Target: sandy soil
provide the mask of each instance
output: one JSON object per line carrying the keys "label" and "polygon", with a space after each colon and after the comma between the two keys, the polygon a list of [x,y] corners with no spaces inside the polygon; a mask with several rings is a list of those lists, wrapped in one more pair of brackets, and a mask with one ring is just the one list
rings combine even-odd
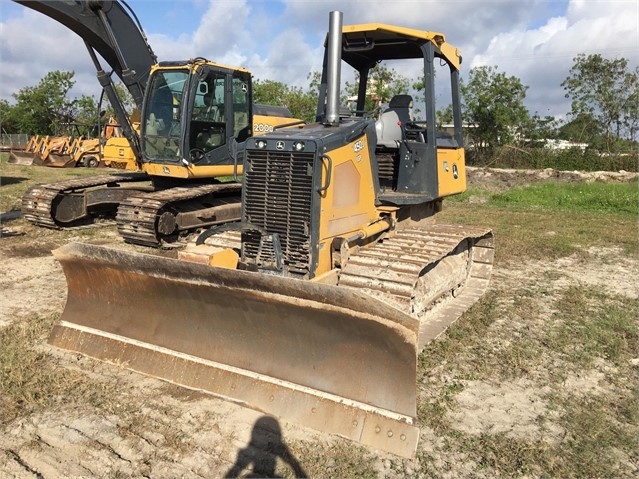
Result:
{"label": "sandy soil", "polygon": [[[40,346],[61,367],[80,370],[95,378],[107,378],[117,385],[119,403],[110,405],[111,415],[99,414],[98,409],[65,406],[63,398],[57,407],[20,418],[0,434],[0,477],[32,478],[107,477],[220,477],[229,472],[239,457],[255,459],[266,465],[272,458],[261,451],[280,441],[276,424],[260,421],[263,416],[260,412],[223,400],[56,349],[44,344]],[[0,242],[1,286],[0,326],[30,315],[61,312],[66,298],[66,285],[60,266],[50,255],[49,250],[61,243],[50,233],[45,241],[25,235],[16,240],[29,226],[10,222],[5,224]],[[524,381],[496,384],[469,380],[457,397],[451,416],[459,430],[471,434],[504,432],[519,437],[543,437],[550,441],[561,437],[562,431],[553,428],[541,430],[537,417],[548,409],[541,390]],[[611,249],[590,251],[589,260],[571,258],[520,265],[517,269],[494,270],[492,288],[512,289],[548,282],[549,297],[540,297],[540,302],[551,301],[552,291],[558,292],[574,284],[591,284],[611,292],[638,298],[636,279],[639,275],[639,263],[636,258],[620,258],[619,250]],[[495,170],[470,171],[470,183],[480,181],[491,184],[496,190],[509,188],[515,183],[538,181],[558,175],[552,171],[514,174]],[[328,444],[336,438],[283,421],[279,423],[283,440],[309,440]],[[596,392],[601,378],[600,372],[567,379],[565,387]],[[448,477],[458,477],[472,472],[472,463],[450,464]],[[375,452],[380,473],[391,474],[391,455]],[[428,451],[438,439],[425,427],[419,446]],[[122,245],[114,233],[105,233],[100,243]],[[583,175],[573,173],[567,180],[583,181]],[[551,277],[548,281],[548,271],[561,272]],[[625,178],[628,174],[620,173],[611,176]],[[295,463],[291,461],[290,469],[295,472]],[[498,320],[493,327],[501,327]]]}

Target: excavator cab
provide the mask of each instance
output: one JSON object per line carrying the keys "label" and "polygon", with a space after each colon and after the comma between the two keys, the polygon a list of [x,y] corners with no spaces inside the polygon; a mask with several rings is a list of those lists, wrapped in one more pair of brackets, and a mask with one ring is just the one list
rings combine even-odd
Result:
{"label": "excavator cab", "polygon": [[145,163],[201,167],[206,166],[237,164],[237,144],[246,140],[252,130],[251,87],[250,73],[243,69],[231,69],[199,58],[188,62],[161,63],[152,69],[147,93],[142,110],[141,147]]}

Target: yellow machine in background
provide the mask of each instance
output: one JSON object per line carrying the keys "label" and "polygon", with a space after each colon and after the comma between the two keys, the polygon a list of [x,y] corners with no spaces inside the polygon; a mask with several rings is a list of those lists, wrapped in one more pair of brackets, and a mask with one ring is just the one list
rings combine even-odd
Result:
{"label": "yellow machine in background", "polygon": [[8,163],[13,164],[29,165],[33,164],[33,161],[36,153],[41,145],[43,138],[38,135],[33,135],[29,140],[27,144],[23,150],[17,150],[12,149],[9,158]]}
{"label": "yellow machine in background", "polygon": [[102,160],[106,167],[134,171],[138,170],[138,166],[133,152],[127,139],[123,137],[112,137],[102,146]]}
{"label": "yellow machine in background", "polygon": [[[466,190],[464,151],[462,141],[459,86],[460,53],[441,34],[375,23],[342,27],[340,12],[332,12],[319,96],[317,123],[298,128],[281,129],[245,140],[240,221],[207,228],[176,260],[89,245],[70,244],[53,252],[65,271],[69,294],[62,318],[50,336],[50,343],[190,387],[229,397],[274,415],[407,457],[414,456],[420,433],[417,423],[417,357],[424,345],[438,336],[486,291],[493,263],[493,232],[485,227],[438,224],[435,220],[445,197]],[[377,120],[369,119],[364,107],[370,72],[377,63],[397,60],[418,62],[416,80],[424,82],[423,118],[415,119],[410,109],[415,100],[407,94],[395,97]],[[357,70],[359,81],[356,116],[341,116],[339,105],[341,71],[349,66]],[[434,113],[441,97],[434,80],[447,84],[455,127],[453,135],[437,131]],[[166,144],[166,137],[156,139],[143,129],[143,149]],[[200,166],[195,161],[178,167],[190,172]],[[211,130],[216,124],[193,124]]]}
{"label": "yellow machine in background", "polygon": [[42,165],[46,162],[50,155],[62,152],[66,150],[71,142],[69,136],[58,136],[54,137],[44,136],[35,136],[30,141],[24,151],[11,151],[8,163],[24,165]]}

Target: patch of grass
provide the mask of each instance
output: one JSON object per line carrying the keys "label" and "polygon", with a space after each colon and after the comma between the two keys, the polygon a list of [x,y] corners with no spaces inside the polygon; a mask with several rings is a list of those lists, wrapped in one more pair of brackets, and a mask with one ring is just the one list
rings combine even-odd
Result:
{"label": "patch of grass", "polygon": [[496,250],[495,266],[516,262],[555,259],[576,254],[584,254],[585,245],[597,247],[608,247],[612,244],[621,248],[625,255],[635,257],[639,256],[639,246],[636,215],[596,211],[575,210],[516,204],[505,206],[492,201],[482,204],[473,204],[466,202],[450,202],[446,199],[443,210],[438,217],[438,222],[488,226],[494,230]]}
{"label": "patch of grass", "polygon": [[85,168],[81,167],[75,168],[55,168],[39,166],[30,166],[11,164],[8,163],[9,153],[4,152],[0,154],[0,212],[4,212],[20,210],[21,199],[27,189],[37,184],[48,183],[81,177],[86,177],[95,176],[112,173],[116,173],[120,170]]}
{"label": "patch of grass", "polygon": [[[639,432],[636,421],[630,421],[620,413],[617,406],[621,402],[629,403],[632,399],[636,419],[636,396],[638,392],[636,386],[633,392],[628,391],[623,398],[606,396],[578,397],[568,396],[555,398],[554,402],[562,411],[557,422],[565,432],[561,440],[554,442],[541,439],[528,439],[515,437],[506,433],[483,433],[475,435],[460,432],[450,428],[437,431],[445,439],[432,452],[418,451],[418,460],[422,465],[433,462],[433,458],[438,456],[463,457],[465,463],[476,463],[478,476],[499,477],[560,477],[564,478],[605,477],[630,477],[634,474]],[[430,471],[432,476],[439,476],[442,471],[435,469]]]}
{"label": "patch of grass", "polygon": [[594,212],[610,214],[626,214],[636,217],[639,212],[639,190],[635,182],[617,183],[607,182],[575,183],[555,182],[549,181],[541,184],[528,186],[524,188],[514,188],[491,197],[491,203],[500,206],[517,206],[529,208],[539,208]]}
{"label": "patch of grass", "polygon": [[[630,359],[639,357],[639,332],[636,301],[631,298],[604,293],[590,286],[573,286],[552,297],[549,311],[541,311],[537,302],[544,285],[537,288],[522,288],[514,290],[492,290],[442,337],[428,346],[420,356],[420,377],[418,384],[423,393],[418,402],[418,417],[421,424],[432,428],[440,440],[434,443],[434,450],[418,451],[418,459],[433,477],[441,475],[446,463],[463,458],[464,464],[476,464],[480,475],[499,477],[630,477],[635,471],[639,442],[639,386]],[[545,435],[528,438],[488,431],[475,435],[456,430],[450,414],[457,407],[455,397],[464,387],[464,381],[481,380],[502,384],[521,379],[549,392],[543,395],[549,409],[538,418],[540,430],[564,431],[563,439]],[[587,374],[589,370],[602,370],[608,373],[601,380],[595,393],[573,392],[563,386],[565,377]],[[548,319],[540,321],[541,314],[546,314]],[[438,456],[446,458],[436,465]],[[496,323],[495,316],[504,322]],[[533,320],[527,327],[527,319]]]}
{"label": "patch of grass", "polygon": [[594,288],[578,287],[569,287],[557,303],[558,311],[555,315],[561,318],[549,337],[549,345],[554,351],[562,354],[565,359],[579,368],[589,368],[597,358],[603,359],[619,367],[626,367],[630,359],[639,357],[639,327],[637,323],[637,310],[636,301],[630,298],[609,296]]}
{"label": "patch of grass", "polygon": [[[622,247],[625,254],[635,257],[639,254],[639,245],[637,229],[639,190],[636,183],[615,183],[609,182],[581,183],[546,182],[522,188],[511,189],[502,193],[489,196],[488,192],[475,188],[459,196],[446,199],[443,211],[438,221],[489,226],[494,230],[496,241],[496,266],[505,262],[565,257],[583,251],[583,245],[606,246],[612,243]],[[479,195],[487,200],[482,204],[470,203],[470,198]]]}
{"label": "patch of grass", "polygon": [[629,459],[636,452],[639,445],[637,424],[628,424],[616,413],[615,398],[605,395],[584,398],[566,397],[563,402],[565,411],[560,421],[567,432],[566,436],[560,446],[565,474],[560,474],[567,477],[569,473],[574,477],[628,477],[633,473]]}
{"label": "patch of grass", "polygon": [[[377,457],[365,448],[344,440],[336,440],[327,444],[320,444],[313,442],[294,440],[287,443],[293,455],[297,458],[308,477],[360,478],[365,479],[378,477],[379,472],[374,466]],[[290,467],[278,467],[277,473],[287,478],[292,478],[296,477]]]}
{"label": "patch of grass", "polygon": [[[448,329],[446,335],[429,344],[422,352],[419,357],[420,380],[426,380],[433,370],[444,364],[454,365],[454,371],[450,372],[454,377],[465,380],[496,380],[503,381],[526,377],[544,361],[543,350],[540,346],[542,331],[535,331],[533,326],[528,323],[528,319],[536,317],[541,313],[534,298],[526,296],[530,292],[524,291],[512,296],[507,291],[491,290],[456,323]],[[422,413],[418,412],[418,417],[431,427],[436,429],[439,420],[436,413],[444,410],[451,402],[448,394],[435,398],[431,397],[429,403],[420,405]],[[506,327],[498,326],[500,330],[504,329],[508,330],[508,336],[502,340],[485,341],[498,317],[509,323]]]}
{"label": "patch of grass", "polygon": [[49,354],[40,350],[36,345],[45,341],[53,325],[59,318],[58,313],[44,316],[31,316],[15,320],[7,326],[0,329],[0,425],[6,425],[17,417],[27,415],[35,411],[46,408],[62,400],[66,402],[91,388],[82,374],[56,367]]}

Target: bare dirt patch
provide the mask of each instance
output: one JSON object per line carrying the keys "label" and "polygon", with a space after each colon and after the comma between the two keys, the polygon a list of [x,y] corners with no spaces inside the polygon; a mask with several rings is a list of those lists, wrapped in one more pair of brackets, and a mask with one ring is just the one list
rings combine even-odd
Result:
{"label": "bare dirt patch", "polygon": [[[133,373],[120,366],[101,363],[50,347],[43,336],[37,349],[46,362],[59,370],[79,372],[95,392],[83,403],[71,397],[55,397],[47,408],[28,411],[4,426],[0,434],[0,477],[32,478],[101,477],[222,477],[236,466],[244,466],[242,476],[261,463],[257,469],[288,477],[296,476],[295,464],[282,452],[281,443],[291,444],[291,452],[309,476],[344,475],[341,465],[358,458],[365,464],[356,466],[368,473],[364,477],[436,476],[441,477],[495,477],[494,468],[476,462],[468,452],[450,449],[449,439],[427,424],[423,427],[418,460],[402,462],[390,455],[353,446],[341,439],[281,421],[271,428],[256,428],[264,414],[238,404]],[[526,340],[553,318],[560,295],[570,287],[588,285],[608,293],[637,299],[638,258],[625,257],[617,246],[602,248],[584,247],[582,254],[552,260],[503,265],[495,270],[491,290],[514,303],[522,297],[534,304],[534,310],[510,310],[510,304],[496,306],[498,315],[477,341],[483,344],[482,354],[492,353],[502,364],[501,381],[484,379],[482,371],[464,370],[441,415],[456,432],[472,437],[503,435],[516,440],[537,440],[552,445],[561,441],[567,429],[556,420],[557,412],[543,383],[551,369],[561,370],[561,385],[568,398],[602,396],[615,392],[605,380],[611,373],[609,366],[600,363],[585,371],[568,368],[557,358],[539,358],[525,348]],[[2,226],[20,235],[0,237],[1,289],[0,328],[17,321],[28,321],[29,315],[60,314],[66,298],[66,283],[60,267],[50,254],[50,250],[72,239],[136,250],[142,250],[122,243],[113,227],[100,228],[89,235],[57,232],[42,233],[17,217]],[[483,169],[469,172],[469,182],[496,191],[559,176],[550,172],[515,172]],[[449,386],[444,363],[431,374],[430,393],[434,398]],[[526,371],[527,379],[509,378],[506,370],[511,367]],[[585,181],[579,174],[558,175],[567,181]],[[314,465],[314,453],[325,461]],[[238,458],[252,458],[253,463],[238,462]],[[464,361],[463,355],[447,361]],[[625,181],[626,175],[619,174],[620,181]],[[170,256],[174,252],[155,252]]]}
{"label": "bare dirt patch", "polygon": [[616,172],[602,171],[592,172],[570,171],[559,171],[551,168],[540,170],[518,170],[495,168],[489,168],[467,167],[467,180],[469,188],[479,186],[494,193],[498,193],[517,186],[524,186],[551,180],[571,182],[616,181],[629,181],[637,179],[639,173],[623,171]]}

